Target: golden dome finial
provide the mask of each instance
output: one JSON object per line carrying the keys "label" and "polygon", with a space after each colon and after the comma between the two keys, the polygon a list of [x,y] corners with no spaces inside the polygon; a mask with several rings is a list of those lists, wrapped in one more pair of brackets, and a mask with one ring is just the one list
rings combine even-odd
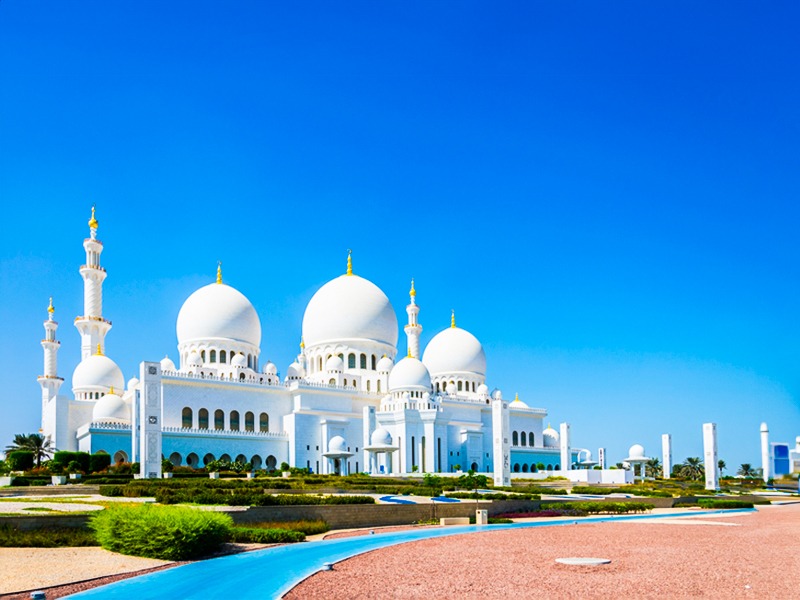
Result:
{"label": "golden dome finial", "polygon": [[408,358],[412,358],[412,354],[411,349],[409,346],[407,356]]}
{"label": "golden dome finial", "polygon": [[115,394],[114,389],[113,385],[111,385],[109,390],[109,394]]}
{"label": "golden dome finial", "polygon": [[97,344],[96,355],[101,356],[103,355],[102,349],[102,345],[99,343]]}
{"label": "golden dome finial", "polygon": [[454,308],[451,313],[451,328],[456,328],[456,326],[455,313]]}
{"label": "golden dome finial", "polygon": [[520,402],[518,393],[515,393],[515,397],[514,402]]}
{"label": "golden dome finial", "polygon": [[416,292],[414,284],[414,280],[412,277],[411,284],[410,292],[409,293],[410,297],[414,298],[416,296]]}
{"label": "golden dome finial", "polygon": [[216,281],[217,285],[222,283],[222,280],[221,261],[218,261],[218,263]]}
{"label": "golden dome finial", "polygon": [[303,350],[305,347],[304,339],[301,335],[300,349]]}
{"label": "golden dome finial", "polygon": [[51,296],[49,300],[49,305],[47,309],[47,312],[51,315],[53,314],[55,309],[54,310],[53,299]]}
{"label": "golden dome finial", "polygon": [[353,275],[352,264],[352,250],[348,248],[347,268],[346,275],[351,276]]}
{"label": "golden dome finial", "polygon": [[98,222],[95,217],[95,207],[93,204],[91,211],[91,217],[89,221],[88,222],[89,227],[95,230],[98,226]]}

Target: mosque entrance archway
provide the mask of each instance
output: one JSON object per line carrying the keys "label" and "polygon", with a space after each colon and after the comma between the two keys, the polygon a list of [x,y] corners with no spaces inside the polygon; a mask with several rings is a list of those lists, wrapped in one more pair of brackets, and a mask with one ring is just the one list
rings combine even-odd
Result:
{"label": "mosque entrance archway", "polygon": [[341,475],[341,460],[337,458],[335,458],[334,460],[333,458],[334,468],[334,474],[337,475]]}
{"label": "mosque entrance archway", "polygon": [[115,464],[124,463],[128,462],[128,456],[126,452],[120,450],[115,453],[113,459]]}
{"label": "mosque entrance archway", "polygon": [[473,462],[470,467],[471,470],[475,472],[477,472],[479,467],[478,468],[478,464],[475,462]]}

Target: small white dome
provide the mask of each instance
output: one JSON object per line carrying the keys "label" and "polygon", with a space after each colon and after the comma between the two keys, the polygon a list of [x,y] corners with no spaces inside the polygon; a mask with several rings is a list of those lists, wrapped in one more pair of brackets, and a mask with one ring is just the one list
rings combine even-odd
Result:
{"label": "small white dome", "polygon": [[392,359],[387,356],[383,356],[377,363],[377,372],[385,372],[387,373],[391,371],[394,365]]}
{"label": "small white dome", "polygon": [[344,438],[340,436],[335,436],[330,439],[328,446],[328,453],[343,453],[347,452],[347,444]]}
{"label": "small white dome", "polygon": [[496,388],[492,391],[491,397],[497,400],[502,400],[502,392],[500,389]]}
{"label": "small white dome", "polygon": [[558,432],[549,425],[543,432],[543,443],[544,447],[558,447],[559,445],[560,436]]}
{"label": "small white dome", "polygon": [[269,361],[267,361],[264,365],[262,369],[262,370],[264,374],[272,375],[276,375],[277,373],[277,368],[275,364]]}
{"label": "small white dome", "polygon": [[245,368],[247,367],[247,360],[243,353],[239,352],[231,360],[231,366]]}
{"label": "small white dome", "polygon": [[258,347],[261,340],[261,324],[255,309],[247,298],[233,287],[220,283],[212,283],[197,290],[185,301],[178,315],[176,328],[179,345],[194,341],[203,341],[224,339],[242,342]]}
{"label": "small white dome", "polygon": [[174,362],[166,355],[160,362],[161,370],[164,371],[175,371],[176,369]]}
{"label": "small white dome", "polygon": [[426,390],[430,390],[431,384],[431,379],[428,370],[422,362],[415,358],[411,357],[407,357],[399,361],[390,372],[388,386],[390,392],[411,389],[415,391]]}
{"label": "small white dome", "polygon": [[112,387],[120,390],[124,389],[124,378],[121,371],[114,361],[103,355],[97,354],[88,357],[81,361],[74,370],[72,379],[73,391],[109,391]]}
{"label": "small white dome", "polygon": [[344,364],[341,358],[336,355],[329,358],[326,362],[326,371],[331,372],[343,372]]}
{"label": "small white dome", "polygon": [[628,458],[633,459],[646,459],[644,452],[644,447],[639,444],[633,444],[629,449],[629,454]]}
{"label": "small white dome", "polygon": [[456,327],[451,327],[439,333],[431,340],[424,351],[422,359],[432,376],[466,373],[476,374],[482,377],[486,374],[486,358],[482,346],[475,336],[463,329]]}
{"label": "small white dome", "polygon": [[200,354],[196,351],[192,351],[189,356],[187,360],[187,366],[202,366],[202,360]]}
{"label": "small white dome", "polygon": [[298,362],[294,362],[289,365],[287,372],[287,380],[302,379],[305,375],[305,370]]}
{"label": "small white dome", "polygon": [[112,393],[107,393],[95,403],[92,413],[92,419],[94,422],[105,421],[117,421],[130,422],[130,407],[119,395]]}
{"label": "small white dome", "polygon": [[516,408],[528,408],[528,405],[524,402],[519,399],[518,395],[516,395],[514,401],[512,401],[509,405],[509,407]]}
{"label": "small white dome", "polygon": [[371,434],[371,446],[391,446],[392,440],[390,433],[386,429],[382,428],[378,428]]}
{"label": "small white dome", "polygon": [[487,396],[489,393],[489,389],[487,385],[485,384],[481,384],[477,389],[477,393],[482,396]]}
{"label": "small white dome", "polygon": [[370,281],[356,275],[342,275],[325,284],[316,292],[307,305],[303,318],[302,329],[303,338],[308,347],[324,343],[331,343],[348,340],[372,340],[391,346],[396,346],[398,337],[398,326],[396,314],[389,300],[382,290]]}
{"label": "small white dome", "polygon": [[139,379],[135,377],[132,377],[128,382],[127,386],[127,390],[133,390],[137,387],[139,383]]}

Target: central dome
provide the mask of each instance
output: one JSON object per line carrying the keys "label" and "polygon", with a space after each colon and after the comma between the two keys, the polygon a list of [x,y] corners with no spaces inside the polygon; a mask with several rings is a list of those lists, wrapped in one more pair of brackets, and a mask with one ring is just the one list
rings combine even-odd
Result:
{"label": "central dome", "polygon": [[179,344],[195,341],[202,341],[218,339],[235,340],[259,347],[261,339],[261,325],[258,315],[249,300],[237,290],[223,283],[213,283],[196,290],[184,303],[178,315],[176,330]]}
{"label": "central dome", "polygon": [[398,326],[396,314],[389,300],[382,290],[370,281],[356,275],[342,275],[322,286],[309,301],[304,315],[302,327],[303,337],[307,346],[351,340],[370,340],[396,347],[398,336]]}

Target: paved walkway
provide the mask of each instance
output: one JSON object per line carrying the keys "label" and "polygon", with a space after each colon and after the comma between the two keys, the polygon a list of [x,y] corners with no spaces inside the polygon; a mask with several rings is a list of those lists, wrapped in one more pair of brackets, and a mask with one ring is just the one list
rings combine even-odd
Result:
{"label": "paved walkway", "polygon": [[[319,571],[326,562],[334,563],[370,551],[406,542],[462,534],[520,528],[563,526],[573,523],[576,518],[557,522],[547,521],[479,526],[465,526],[410,530],[398,532],[288,545],[198,562],[125,580],[70,596],[75,599],[108,598],[135,598],[139,600],[162,598],[204,599],[231,597],[231,590],[238,590],[243,596],[261,598],[279,598],[304,579]],[[630,521],[668,517],[697,516],[697,511],[656,515],[632,515],[580,518],[581,523],[594,523],[612,521]],[[739,511],[704,511],[704,515],[741,513],[753,510]]]}

